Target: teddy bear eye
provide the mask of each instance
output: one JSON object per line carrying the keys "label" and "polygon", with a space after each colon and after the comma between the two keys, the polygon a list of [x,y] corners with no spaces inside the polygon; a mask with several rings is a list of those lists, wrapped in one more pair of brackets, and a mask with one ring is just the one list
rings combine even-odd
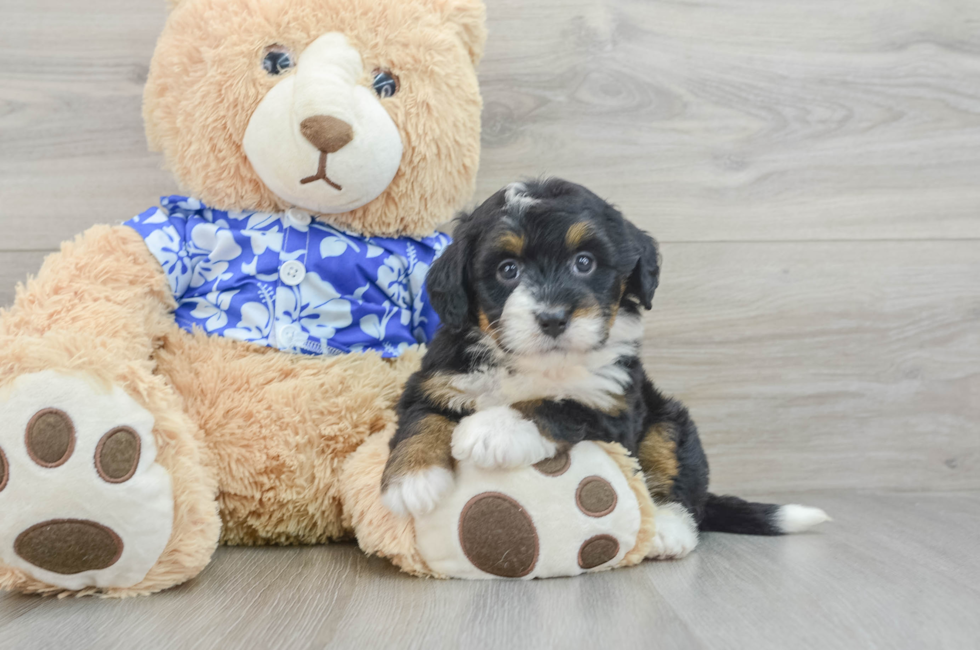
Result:
{"label": "teddy bear eye", "polygon": [[398,80],[396,76],[388,70],[379,69],[374,71],[373,88],[379,97],[383,99],[393,96],[398,91],[399,85]]}
{"label": "teddy bear eye", "polygon": [[263,60],[263,68],[269,75],[276,76],[281,74],[292,68],[294,64],[291,54],[287,51],[278,47],[274,47],[267,52]]}

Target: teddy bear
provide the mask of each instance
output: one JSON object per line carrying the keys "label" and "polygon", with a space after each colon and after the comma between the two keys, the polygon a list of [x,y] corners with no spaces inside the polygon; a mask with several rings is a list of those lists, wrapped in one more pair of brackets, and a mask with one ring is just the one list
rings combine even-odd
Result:
{"label": "teddy bear", "polygon": [[[355,537],[365,551],[385,556],[409,573],[445,577],[540,577],[638,563],[651,543],[653,508],[634,463],[620,448],[583,445],[547,466],[497,473],[460,466],[457,490],[439,509],[419,521],[394,516],[381,505],[379,483],[395,424],[394,404],[439,322],[424,292],[424,274],[450,238],[437,231],[472,195],[479,160],[481,99],[475,70],[486,39],[484,8],[480,0],[174,0],[152,61],[144,95],[146,135],[185,191],[119,225],[93,227],[49,257],[0,320],[0,587],[28,593],[121,596],[152,593],[186,581],[206,567],[217,545],[316,544]],[[548,509],[549,494],[563,505]]]}

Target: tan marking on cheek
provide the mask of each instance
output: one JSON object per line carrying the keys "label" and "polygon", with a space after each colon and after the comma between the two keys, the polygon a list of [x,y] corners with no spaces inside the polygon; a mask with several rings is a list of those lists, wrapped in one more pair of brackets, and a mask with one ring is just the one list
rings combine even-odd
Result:
{"label": "tan marking on cheek", "polygon": [[672,425],[665,423],[660,423],[650,428],[640,445],[638,453],[640,464],[646,480],[647,487],[653,500],[668,498],[679,470],[677,458]]}
{"label": "tan marking on cheek", "polygon": [[587,222],[577,222],[570,227],[566,233],[565,242],[567,247],[572,250],[577,250],[588,237],[592,234],[593,230],[591,224]]}
{"label": "tan marking on cheek", "polygon": [[480,310],[478,316],[479,329],[491,337],[495,342],[499,342],[499,334],[500,336],[499,328],[489,321],[487,314],[482,310]]}
{"label": "tan marking on cheek", "polygon": [[577,308],[572,314],[572,319],[587,318],[600,318],[602,315],[602,309],[597,305],[594,304]]}
{"label": "tan marking on cheek", "polygon": [[627,279],[623,279],[621,283],[620,289],[618,297],[613,303],[607,323],[608,330],[612,328],[618,315],[626,289],[627,283]]}
{"label": "tan marking on cheek", "polygon": [[523,235],[510,231],[502,234],[497,241],[497,247],[501,250],[516,256],[522,256],[525,245],[525,239]]}
{"label": "tan marking on cheek", "polygon": [[391,453],[384,470],[381,483],[383,491],[395,479],[414,473],[420,472],[434,466],[439,466],[451,470],[455,467],[451,454],[451,440],[456,423],[442,416],[433,414],[425,416],[414,424],[415,434],[400,442]]}

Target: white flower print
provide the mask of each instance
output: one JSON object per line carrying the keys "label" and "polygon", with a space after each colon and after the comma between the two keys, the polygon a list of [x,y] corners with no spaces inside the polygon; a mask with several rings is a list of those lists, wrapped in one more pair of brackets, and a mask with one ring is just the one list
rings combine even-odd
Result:
{"label": "white flower print", "polygon": [[174,296],[179,297],[184,295],[190,283],[193,269],[193,262],[184,247],[183,242],[176,229],[173,225],[167,225],[147,235],[145,241],[147,246],[160,263],[166,275]]}
{"label": "white flower print", "polygon": [[237,294],[238,290],[214,291],[201,298],[188,298],[186,302],[195,304],[195,308],[189,314],[196,319],[205,320],[204,329],[209,332],[224,328],[228,322],[227,312],[230,307],[233,297]]}
{"label": "white flower print", "polygon": [[386,303],[384,316],[380,320],[377,314],[369,314],[361,318],[359,322],[361,331],[375,339],[381,341],[385,337],[387,329],[388,323],[396,311],[402,311],[393,306],[389,303]]}
{"label": "white flower print", "polygon": [[385,252],[383,248],[369,241],[368,246],[367,244],[366,258],[371,259],[377,257],[381,255]]}
{"label": "white flower print", "polygon": [[201,287],[207,282],[213,282],[230,279],[234,274],[227,273],[229,262],[239,257],[242,253],[241,247],[235,242],[233,234],[225,222],[219,221],[213,223],[201,223],[192,228],[188,251],[195,261],[193,275],[190,284],[191,288]]}
{"label": "white flower print", "polygon": [[225,330],[224,335],[230,338],[262,344],[268,344],[268,338],[271,333],[272,323],[271,313],[264,304],[252,301],[243,304],[240,309],[241,318],[236,327]]}
{"label": "white flower print", "polygon": [[404,259],[394,255],[389,255],[385,260],[383,265],[378,269],[377,280],[378,286],[393,303],[403,308],[408,308],[410,304],[410,299],[408,283],[408,275]]}
{"label": "white flower print", "polygon": [[205,207],[198,199],[190,197],[182,197],[175,203],[181,209],[189,211],[197,211],[204,210]]}
{"label": "white flower print", "polygon": [[277,321],[299,323],[303,329],[316,339],[331,339],[338,330],[348,327],[353,321],[350,302],[342,298],[332,285],[314,272],[308,272],[299,286],[291,287],[280,285],[276,293],[277,313]]}
{"label": "white flower print", "polygon": [[137,222],[144,224],[152,224],[169,223],[169,215],[157,208],[149,215],[144,218],[137,217]]}
{"label": "white flower print", "polygon": [[[138,231],[161,264],[178,304],[173,316],[184,329],[203,328],[208,333],[306,354],[340,354],[352,351],[371,351],[393,358],[410,347],[430,339],[438,322],[424,293],[424,278],[432,263],[450,239],[441,233],[424,239],[368,237],[338,229],[316,219],[305,227],[280,213],[230,212],[209,208],[196,199],[174,196],[161,199],[162,209],[150,209],[126,223]],[[307,273],[298,286],[286,286],[279,276],[283,264],[294,260],[303,264]]]}
{"label": "white flower print", "polygon": [[351,238],[336,230],[319,224],[314,224],[315,228],[330,233],[321,240],[319,250],[322,258],[338,257],[342,255],[350,248],[356,253],[360,253],[360,247]]}

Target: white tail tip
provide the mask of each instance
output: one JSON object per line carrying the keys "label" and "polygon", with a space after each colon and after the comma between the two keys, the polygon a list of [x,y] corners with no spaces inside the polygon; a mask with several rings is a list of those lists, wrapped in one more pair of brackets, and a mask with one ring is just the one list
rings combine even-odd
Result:
{"label": "white tail tip", "polygon": [[822,510],[817,508],[793,504],[781,506],[777,514],[776,523],[783,533],[795,533],[804,531],[832,519]]}

